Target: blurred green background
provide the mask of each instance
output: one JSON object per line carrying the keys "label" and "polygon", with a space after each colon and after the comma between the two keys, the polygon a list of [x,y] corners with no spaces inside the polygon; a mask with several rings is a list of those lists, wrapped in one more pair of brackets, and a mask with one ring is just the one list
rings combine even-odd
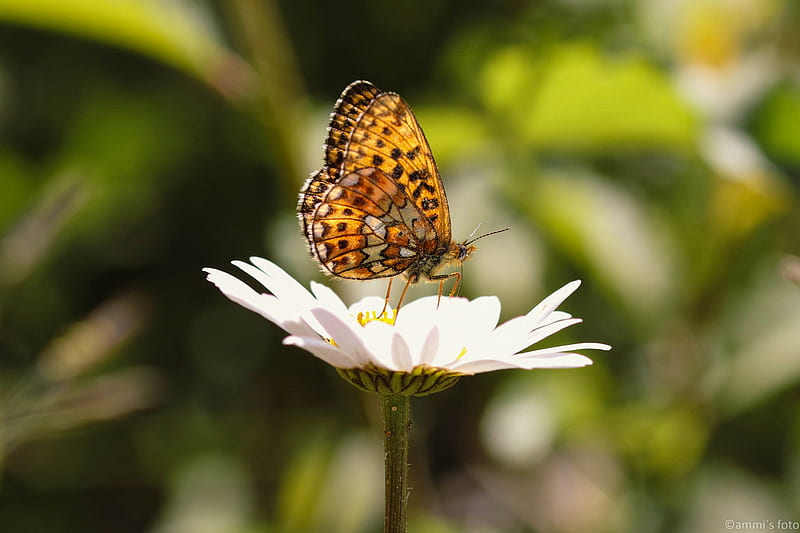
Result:
{"label": "blurred green background", "polygon": [[[413,106],[436,155],[450,199],[455,238],[510,225],[511,231],[485,240],[465,269],[464,295],[496,294],[503,302],[503,320],[525,312],[545,295],[576,277],[585,284],[562,308],[586,320],[556,340],[610,342],[614,351],[593,353],[594,366],[572,371],[508,371],[468,378],[444,393],[413,401],[411,524],[412,533],[635,532],[725,532],[725,521],[800,524],[800,212],[800,8],[795,0],[614,0],[325,2],[321,1],[0,0],[0,528],[3,532],[296,533],[377,533],[382,523],[382,455],[378,398],[350,388],[332,369],[306,353],[282,346],[279,329],[225,299],[199,271],[206,265],[233,271],[228,261],[257,254],[272,259],[301,280],[321,279],[294,220],[296,193],[306,176],[320,166],[328,116],[342,88],[357,78],[400,93]],[[349,300],[385,291],[385,284],[326,281]]]}

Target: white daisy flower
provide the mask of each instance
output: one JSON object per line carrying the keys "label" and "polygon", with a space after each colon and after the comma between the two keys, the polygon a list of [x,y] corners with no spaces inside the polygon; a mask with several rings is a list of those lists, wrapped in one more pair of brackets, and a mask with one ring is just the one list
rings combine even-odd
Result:
{"label": "white daisy flower", "polygon": [[283,342],[306,350],[336,368],[342,376],[360,389],[385,394],[424,395],[443,390],[453,385],[461,376],[511,368],[575,368],[592,364],[592,360],[574,351],[590,349],[610,350],[606,344],[588,342],[521,351],[582,320],[556,309],[581,283],[575,280],[550,295],[528,313],[498,325],[501,307],[499,298],[491,296],[470,300],[459,297],[424,297],[406,304],[398,314],[390,308],[378,318],[385,301],[379,297],[367,297],[348,307],[329,287],[312,281],[310,291],[275,264],[263,258],[253,257],[250,263],[239,261],[232,262],[264,286],[270,293],[258,292],[234,276],[214,268],[205,268],[207,279],[216,285],[229,299],[263,316],[289,333]]}

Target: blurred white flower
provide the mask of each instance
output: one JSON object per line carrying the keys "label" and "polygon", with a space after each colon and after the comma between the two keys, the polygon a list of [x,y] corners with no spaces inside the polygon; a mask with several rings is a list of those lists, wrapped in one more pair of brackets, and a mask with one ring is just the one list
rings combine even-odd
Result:
{"label": "blurred white flower", "polygon": [[310,292],[277,265],[265,259],[252,257],[252,264],[238,261],[232,263],[260,282],[270,293],[259,293],[234,276],[214,268],[206,268],[207,279],[213,283],[231,300],[263,316],[289,333],[283,344],[301,347],[336,368],[343,377],[360,388],[374,392],[422,395],[443,390],[454,384],[460,376],[510,368],[572,368],[590,365],[592,361],[574,350],[592,349],[609,350],[610,346],[599,343],[579,343],[521,352],[528,347],[581,320],[556,309],[579,285],[580,281],[573,281],[550,295],[525,315],[514,318],[498,326],[501,304],[495,296],[474,299],[426,297],[407,303],[399,314],[390,308],[380,317],[376,316],[384,308],[384,298],[367,297],[349,307],[328,287],[312,281]]}

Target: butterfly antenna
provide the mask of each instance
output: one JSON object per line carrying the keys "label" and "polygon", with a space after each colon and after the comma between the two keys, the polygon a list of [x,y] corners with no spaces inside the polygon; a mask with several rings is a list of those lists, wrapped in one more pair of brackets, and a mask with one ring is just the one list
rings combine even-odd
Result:
{"label": "butterfly antenna", "polygon": [[472,233],[464,244],[465,246],[473,243],[482,238],[507,231],[511,229],[510,226],[502,229],[493,231],[479,236],[475,238],[471,238],[473,234],[477,231],[478,228],[474,231]]}
{"label": "butterfly antenna", "polygon": [[466,241],[473,242],[469,240],[477,233],[481,226],[481,223],[479,223],[472,232],[468,235],[467,239],[468,240]]}

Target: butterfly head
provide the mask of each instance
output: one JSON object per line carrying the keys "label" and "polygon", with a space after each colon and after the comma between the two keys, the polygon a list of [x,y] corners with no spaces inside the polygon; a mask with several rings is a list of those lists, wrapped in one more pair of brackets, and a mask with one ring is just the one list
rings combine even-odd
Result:
{"label": "butterfly head", "polygon": [[506,231],[511,228],[504,228],[504,229],[493,231],[474,238],[469,238],[463,242],[453,244],[448,252],[448,262],[462,263],[470,258],[471,254],[478,248],[473,243],[478,240],[485,237]]}
{"label": "butterfly head", "polygon": [[459,263],[462,263],[467,260],[470,256],[477,248],[476,246],[469,244],[469,241],[461,243],[456,243],[451,250],[452,260]]}

